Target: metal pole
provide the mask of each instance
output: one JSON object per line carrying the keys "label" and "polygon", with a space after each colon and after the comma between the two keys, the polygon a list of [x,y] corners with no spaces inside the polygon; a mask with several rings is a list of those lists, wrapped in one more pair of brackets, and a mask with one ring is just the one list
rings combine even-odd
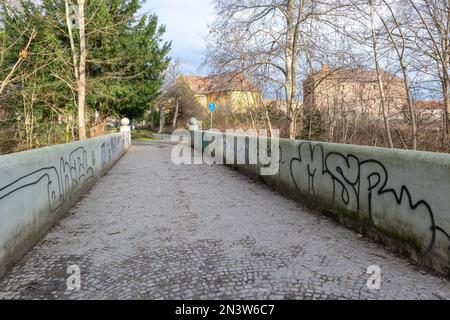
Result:
{"label": "metal pole", "polygon": [[212,123],[213,113],[214,112],[210,111],[211,115],[210,113],[210,130],[212,133]]}

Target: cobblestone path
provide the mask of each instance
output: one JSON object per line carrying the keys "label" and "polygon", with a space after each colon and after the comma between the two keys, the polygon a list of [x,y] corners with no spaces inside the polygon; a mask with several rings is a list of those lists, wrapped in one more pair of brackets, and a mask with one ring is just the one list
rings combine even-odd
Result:
{"label": "cobblestone path", "polygon": [[[171,144],[155,143],[134,146],[51,230],[9,273],[0,283],[0,298],[89,299],[176,299],[181,298],[236,299],[243,298],[306,299],[342,298],[371,299],[450,299],[450,281],[431,274],[390,253],[380,246],[296,203],[224,166],[192,165],[175,166],[170,160]],[[77,264],[81,272],[81,291],[67,290],[67,266]],[[379,265],[381,269],[381,289],[372,291],[365,285],[368,278],[366,271],[369,265]]]}

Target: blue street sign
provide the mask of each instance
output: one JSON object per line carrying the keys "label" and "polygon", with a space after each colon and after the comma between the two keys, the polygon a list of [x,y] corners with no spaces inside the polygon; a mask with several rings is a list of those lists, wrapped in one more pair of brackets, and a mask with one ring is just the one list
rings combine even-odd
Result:
{"label": "blue street sign", "polygon": [[212,102],[211,102],[208,104],[208,109],[212,112],[213,110],[214,112],[217,106],[216,105],[216,103]]}

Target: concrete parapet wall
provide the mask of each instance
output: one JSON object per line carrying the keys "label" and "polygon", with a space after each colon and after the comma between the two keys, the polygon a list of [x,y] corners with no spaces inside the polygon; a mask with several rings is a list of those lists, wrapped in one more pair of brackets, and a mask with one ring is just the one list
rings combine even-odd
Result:
{"label": "concrete parapet wall", "polygon": [[46,233],[49,228],[121,157],[131,144],[130,130],[123,132],[71,143],[57,145],[6,155],[0,156],[0,276]]}
{"label": "concrete parapet wall", "polygon": [[[232,165],[238,170],[248,175],[259,179],[286,195],[316,208],[369,237],[374,238],[418,262],[444,274],[450,274],[450,155],[437,153],[411,151],[299,140],[279,139],[279,170],[277,174],[269,176],[259,175],[261,164],[248,164]],[[209,140],[207,132],[196,131],[193,140]],[[256,138],[246,136],[245,150],[237,150],[234,142],[235,161],[239,152],[248,153],[249,139]],[[196,143],[204,149],[209,142]],[[224,143],[226,155],[228,145]]]}

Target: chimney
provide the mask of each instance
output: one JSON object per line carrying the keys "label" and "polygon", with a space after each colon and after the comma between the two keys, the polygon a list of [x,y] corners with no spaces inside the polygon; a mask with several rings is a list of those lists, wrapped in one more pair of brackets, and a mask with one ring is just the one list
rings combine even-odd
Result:
{"label": "chimney", "polygon": [[329,65],[325,63],[323,63],[322,66],[322,71],[326,73],[330,72],[329,71]]}

